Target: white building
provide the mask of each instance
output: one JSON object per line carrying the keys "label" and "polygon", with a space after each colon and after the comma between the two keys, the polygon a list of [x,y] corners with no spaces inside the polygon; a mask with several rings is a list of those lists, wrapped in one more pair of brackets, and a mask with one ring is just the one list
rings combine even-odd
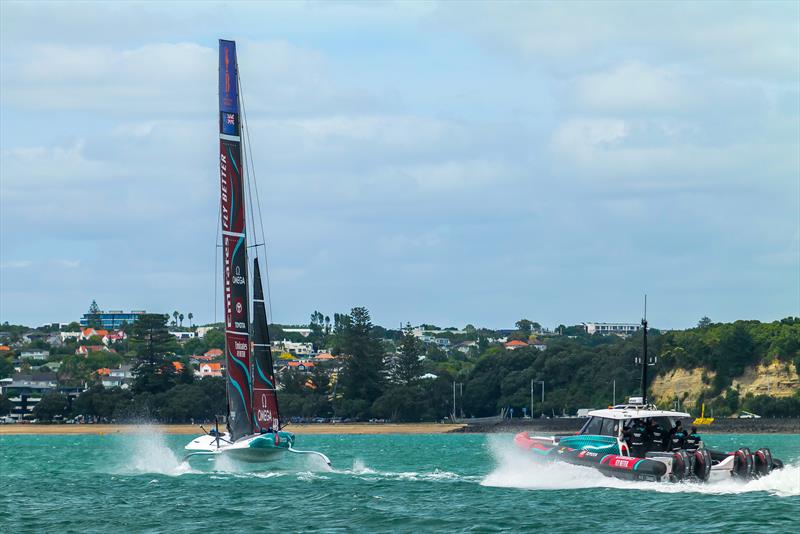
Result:
{"label": "white building", "polygon": [[197,327],[195,331],[197,339],[198,338],[203,338],[206,334],[208,332],[216,328],[213,326],[200,326],[202,327]]}
{"label": "white building", "polygon": [[313,351],[313,347],[312,343],[294,342],[286,340],[275,342],[272,345],[274,350],[281,350],[286,352],[290,352],[296,355],[310,355]]}
{"label": "white building", "polygon": [[173,331],[169,332],[179,340],[188,340],[196,337],[196,333],[195,332],[187,331]]}
{"label": "white building", "polygon": [[638,324],[626,323],[611,323],[590,322],[582,324],[588,334],[608,334],[627,335],[632,334],[640,330],[642,325]]}
{"label": "white building", "polygon": [[309,328],[282,328],[283,332],[290,333],[297,333],[304,337],[308,337],[312,332],[313,331]]}
{"label": "white building", "polygon": [[34,349],[28,350],[21,351],[20,355],[20,359],[29,359],[37,361],[42,361],[46,360],[49,356],[49,351],[45,350]]}

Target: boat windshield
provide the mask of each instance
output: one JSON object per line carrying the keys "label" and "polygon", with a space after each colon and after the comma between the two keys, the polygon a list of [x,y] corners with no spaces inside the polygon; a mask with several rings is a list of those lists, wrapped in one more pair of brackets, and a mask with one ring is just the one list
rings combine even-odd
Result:
{"label": "boat windshield", "polygon": [[586,435],[599,435],[601,431],[602,427],[603,420],[601,418],[593,416],[585,423],[579,434]]}

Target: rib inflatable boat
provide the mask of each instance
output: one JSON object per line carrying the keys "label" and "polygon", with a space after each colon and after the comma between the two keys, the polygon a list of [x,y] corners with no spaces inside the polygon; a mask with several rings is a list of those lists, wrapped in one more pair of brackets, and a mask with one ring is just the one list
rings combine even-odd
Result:
{"label": "rib inflatable boat", "polygon": [[675,411],[659,410],[655,405],[647,403],[647,367],[655,364],[655,359],[648,359],[647,342],[648,327],[645,301],[645,317],[642,321],[643,339],[643,354],[636,362],[641,365],[641,397],[630,397],[628,404],[588,412],[589,418],[577,434],[546,437],[533,436],[526,432],[515,435],[515,444],[538,458],[595,468],[607,476],[630,480],[661,481],[677,482],[691,480],[704,482],[734,477],[746,480],[768,475],[774,469],[782,469],[783,463],[778,459],[774,459],[769,448],[761,448],[753,452],[746,447],[730,452],[708,450],[696,433],[688,434],[682,429],[689,428],[693,420],[689,413]]}
{"label": "rib inflatable boat", "polygon": [[[660,410],[653,405],[629,404],[589,412],[589,418],[577,434],[545,437],[522,432],[515,436],[515,446],[530,452],[536,458],[595,468],[606,476],[629,480],[678,482],[689,480],[708,482],[734,477],[746,480],[768,475],[772,470],[782,468],[784,463],[774,458],[767,447],[752,452],[747,448],[726,452],[707,449],[702,441],[687,440],[674,431],[678,422],[688,425],[692,419],[689,413]],[[638,436],[640,427],[647,429],[644,436]],[[635,404],[640,398],[632,398]]]}

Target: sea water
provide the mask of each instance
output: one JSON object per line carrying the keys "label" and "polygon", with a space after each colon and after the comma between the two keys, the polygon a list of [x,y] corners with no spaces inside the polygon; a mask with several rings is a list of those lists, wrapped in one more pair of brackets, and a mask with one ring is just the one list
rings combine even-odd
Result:
{"label": "sea water", "polygon": [[332,469],[313,457],[287,456],[286,461],[256,467],[200,457],[184,463],[182,447],[191,436],[163,436],[154,427],[134,435],[0,436],[0,532],[203,532],[302,531],[493,532],[498,531],[599,532],[800,532],[800,435],[756,435],[706,436],[708,446],[729,450],[744,446],[767,446],[787,464],[786,469],[747,483],[731,480],[714,485],[637,483],[611,479],[587,467],[539,464],[514,447],[512,435],[298,435],[296,446],[325,453],[332,459]]}

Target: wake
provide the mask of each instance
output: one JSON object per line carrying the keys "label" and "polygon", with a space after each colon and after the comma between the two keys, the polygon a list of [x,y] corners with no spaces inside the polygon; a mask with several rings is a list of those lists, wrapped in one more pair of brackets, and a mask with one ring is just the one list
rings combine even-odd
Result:
{"label": "wake", "polygon": [[665,483],[629,481],[607,477],[593,468],[561,463],[541,462],[532,458],[529,453],[518,448],[505,436],[494,435],[489,437],[489,447],[495,461],[495,469],[480,482],[484,486],[538,490],[553,490],[599,488],[607,488],[652,491],[663,493],[698,493],[714,495],[756,492],[765,492],[778,496],[800,496],[800,465],[788,464],[781,470],[775,470],[767,476],[759,479],[744,481],[732,479],[704,484],[699,482]]}

